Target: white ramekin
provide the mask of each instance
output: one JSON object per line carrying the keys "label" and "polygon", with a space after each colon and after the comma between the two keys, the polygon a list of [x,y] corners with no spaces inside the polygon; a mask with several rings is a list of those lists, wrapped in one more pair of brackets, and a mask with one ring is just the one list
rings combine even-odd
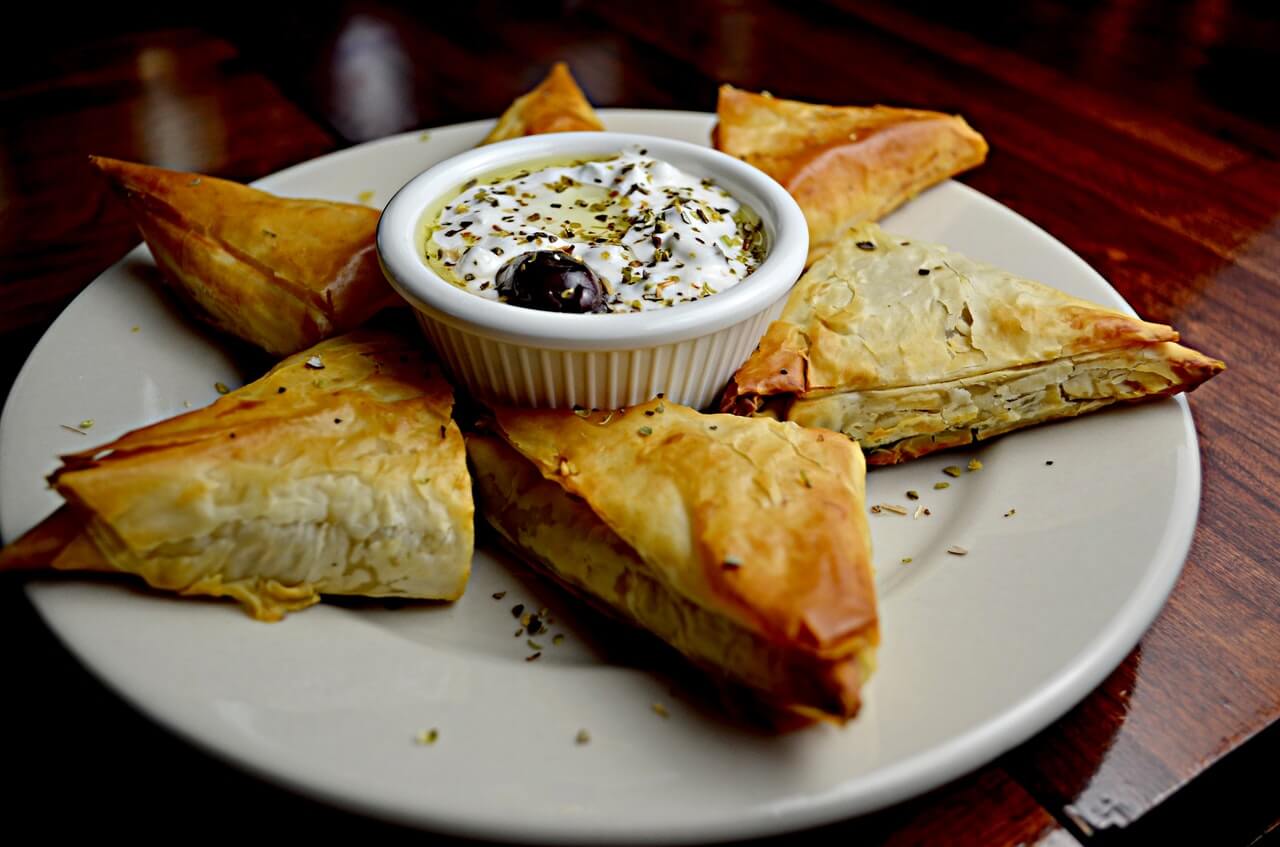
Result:
{"label": "white ramekin", "polygon": [[[383,212],[377,235],[378,254],[390,283],[415,309],[421,326],[452,373],[479,399],[519,406],[617,408],[643,402],[662,392],[672,401],[699,408],[709,405],[782,309],[786,297],[802,271],[808,248],[807,226],[798,205],[779,184],[755,168],[710,148],[658,137],[622,133],[578,132],[527,137],[477,148],[440,163],[411,180],[391,200]],[[421,217],[434,201],[473,178],[549,158],[612,154],[636,145],[698,178],[709,177],[759,214],[767,235],[768,251],[765,261],[737,286],[695,302],[645,312],[622,314],[560,314],[523,308],[476,296],[441,278],[428,266],[416,242]]]}

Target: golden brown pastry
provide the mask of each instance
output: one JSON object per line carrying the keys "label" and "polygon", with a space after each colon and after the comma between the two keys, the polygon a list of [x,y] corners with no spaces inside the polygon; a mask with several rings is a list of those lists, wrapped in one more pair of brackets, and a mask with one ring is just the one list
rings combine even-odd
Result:
{"label": "golden brown pastry", "polygon": [[545,79],[535,88],[516,99],[500,117],[492,131],[481,143],[482,145],[524,136],[558,132],[585,131],[601,131],[603,125],[574,79],[565,63],[559,62],[553,66]]}
{"label": "golden brown pastry", "polygon": [[713,141],[716,148],[748,162],[773,177],[793,195],[804,213],[810,229],[810,262],[825,252],[846,228],[864,222],[878,220],[926,188],[985,161],[987,142],[960,117],[935,112],[885,107],[841,107],[804,103],[743,91],[724,84],[720,90]]}
{"label": "golden brown pastry", "polygon": [[660,399],[620,412],[498,409],[491,430],[466,437],[482,514],[513,547],[573,590],[626,621],[651,631],[696,663],[758,690],[768,702],[812,714],[848,719],[857,712],[860,688],[872,669],[878,631],[864,493],[864,461],[856,446],[837,434],[771,421],[701,413]]}
{"label": "golden brown pastry", "polygon": [[452,392],[433,364],[424,360],[418,343],[387,332],[360,331],[325,342],[285,360],[259,380],[221,398],[211,406],[128,433],[111,444],[63,457],[63,465],[49,480],[67,504],[0,554],[0,568],[36,567],[123,572],[139,575],[154,587],[189,595],[229,596],[240,601],[255,618],[272,621],[318,601],[321,593],[450,599],[461,595],[468,578],[473,544],[473,506],[462,438],[451,418]]}
{"label": "golden brown pastry", "polygon": [[842,432],[861,443],[871,464],[894,463],[1046,421],[1087,413],[1111,404],[1189,391],[1224,368],[1224,364],[1177,344],[1178,334],[1168,326],[1144,322],[921,241],[889,235],[872,223],[855,228],[803,276],[791,294],[783,314],[730,383],[721,407],[742,414],[761,414]]}
{"label": "golden brown pastry", "polygon": [[122,195],[165,278],[201,319],[274,355],[288,355],[362,324],[382,308],[400,302],[381,272],[374,247],[380,212],[365,206],[321,200],[283,198],[236,183],[199,174],[178,172],[100,157],[89,158]]}

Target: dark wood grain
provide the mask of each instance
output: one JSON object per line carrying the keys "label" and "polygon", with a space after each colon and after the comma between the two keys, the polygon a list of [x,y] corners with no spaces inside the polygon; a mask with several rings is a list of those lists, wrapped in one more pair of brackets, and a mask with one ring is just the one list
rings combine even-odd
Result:
{"label": "dark wood grain", "polygon": [[[87,283],[136,244],[139,238],[125,210],[87,164],[91,153],[249,180],[334,148],[334,139],[281,96],[271,81],[244,66],[231,44],[189,28],[155,31],[137,35],[118,33],[40,51],[21,64],[9,53],[8,65],[21,65],[0,80],[0,298],[0,338],[5,339],[0,381],[5,393],[34,338],[32,329],[45,327]],[[21,339],[27,350],[11,346],[9,339]]]}
{"label": "dark wood grain", "polygon": [[[130,224],[83,164],[89,151],[249,180],[341,145],[406,129],[492,116],[537,80],[551,61],[565,58],[597,105],[711,110],[720,81],[803,99],[842,103],[880,102],[961,112],[990,139],[991,160],[964,180],[1046,228],[1103,273],[1143,316],[1175,324],[1190,344],[1227,360],[1231,369],[1191,396],[1204,461],[1201,515],[1187,567],[1162,615],[1121,667],[1067,716],[1003,759],[931,794],[885,811],[807,834],[813,842],[987,845],[1140,842],[1247,844],[1280,821],[1275,779],[1254,776],[1280,757],[1280,405],[1273,386],[1280,355],[1280,97],[1250,95],[1280,61],[1280,18],[1268,3],[1039,0],[985,4],[832,1],[798,6],[754,2],[501,4],[485,1],[430,9],[395,3],[329,3],[286,9],[231,3],[208,9],[109,9],[48,23],[60,36],[22,39],[0,61],[0,392],[41,333],[78,290],[137,242]],[[138,803],[137,786],[118,782],[122,760],[153,774],[183,776],[149,784],[147,816],[127,819],[130,832],[159,838],[190,822],[186,805],[193,785],[237,808],[273,808],[263,837],[337,835],[396,843],[419,835],[322,807],[252,780],[172,740],[104,691],[51,638],[13,580],[0,581],[0,633],[20,696],[5,701],[6,725],[25,728],[10,759],[28,776],[15,806],[67,835],[89,834]],[[62,814],[68,772],[85,799],[82,819]],[[232,817],[208,823],[207,834],[232,839],[244,830]]]}

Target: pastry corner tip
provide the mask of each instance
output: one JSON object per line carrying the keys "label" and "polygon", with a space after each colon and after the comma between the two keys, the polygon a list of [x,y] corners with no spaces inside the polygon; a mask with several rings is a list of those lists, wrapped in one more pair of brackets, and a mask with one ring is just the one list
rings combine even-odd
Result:
{"label": "pastry corner tip", "polygon": [[0,550],[0,572],[17,571],[45,571],[57,569],[88,570],[95,562],[93,557],[64,555],[77,547],[83,533],[82,522],[69,506],[64,504],[38,524]]}
{"label": "pastry corner tip", "polygon": [[113,175],[119,168],[122,163],[118,160],[112,158],[90,153],[87,157],[87,164],[94,170],[109,177]]}

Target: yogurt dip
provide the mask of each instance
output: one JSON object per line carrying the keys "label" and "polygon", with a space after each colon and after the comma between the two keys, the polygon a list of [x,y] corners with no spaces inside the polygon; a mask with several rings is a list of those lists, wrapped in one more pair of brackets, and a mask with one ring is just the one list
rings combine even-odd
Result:
{"label": "yogurt dip", "polygon": [[423,216],[422,250],[425,261],[442,277],[478,296],[505,301],[497,280],[501,268],[523,253],[562,251],[590,268],[603,287],[603,312],[624,313],[669,307],[711,296],[741,283],[765,259],[765,234],[758,215],[710,179],[701,179],[651,156],[642,148],[633,148],[608,158],[539,163],[470,181]]}

